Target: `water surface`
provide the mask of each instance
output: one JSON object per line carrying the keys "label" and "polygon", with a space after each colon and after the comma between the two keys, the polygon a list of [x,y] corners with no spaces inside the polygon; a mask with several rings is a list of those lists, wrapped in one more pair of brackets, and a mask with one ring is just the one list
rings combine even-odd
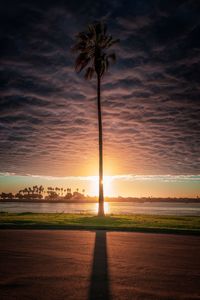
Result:
{"label": "water surface", "polygon": [[[121,203],[117,202],[113,202],[109,203],[105,203],[105,209],[106,213],[113,214],[138,214],[159,215],[196,216],[200,216],[200,203],[179,203],[159,202],[155,203],[151,202],[137,203],[125,202]],[[97,213],[98,203],[28,203],[12,202],[8,203],[4,202],[5,203],[0,203],[0,211],[18,213],[24,212],[43,213]]]}

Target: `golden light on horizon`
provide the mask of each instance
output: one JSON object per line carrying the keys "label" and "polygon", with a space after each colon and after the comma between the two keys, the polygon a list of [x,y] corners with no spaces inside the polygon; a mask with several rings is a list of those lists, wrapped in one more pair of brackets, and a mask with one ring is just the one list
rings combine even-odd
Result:
{"label": "golden light on horizon", "polygon": [[[104,190],[104,196],[112,196],[112,176],[104,176],[103,182]],[[92,181],[91,179],[92,183],[91,190],[92,195],[97,196],[98,196],[99,192],[99,177],[97,176],[93,176]]]}

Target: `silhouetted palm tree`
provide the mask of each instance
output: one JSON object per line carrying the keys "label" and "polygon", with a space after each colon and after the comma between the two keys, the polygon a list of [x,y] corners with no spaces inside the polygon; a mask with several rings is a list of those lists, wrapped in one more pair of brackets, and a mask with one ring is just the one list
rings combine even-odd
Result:
{"label": "silhouetted palm tree", "polygon": [[67,194],[71,193],[71,189],[69,188],[67,188]]}
{"label": "silhouetted palm tree", "polygon": [[23,190],[23,194],[29,194],[29,192],[28,188],[26,188]]}
{"label": "silhouetted palm tree", "polygon": [[86,68],[85,79],[92,79],[96,74],[97,80],[97,98],[98,118],[99,140],[99,206],[98,215],[103,216],[104,214],[104,206],[103,183],[103,146],[102,125],[101,102],[101,79],[104,74],[108,69],[111,62],[115,62],[116,58],[115,53],[109,53],[108,49],[118,41],[117,39],[113,39],[112,36],[107,34],[107,27],[105,23],[99,22],[95,22],[87,26],[87,31],[81,32],[76,36],[77,40],[72,50],[79,53],[75,63],[75,71],[80,72]]}
{"label": "silhouetted palm tree", "polygon": [[32,191],[31,187],[28,187],[28,195],[32,193]]}
{"label": "silhouetted palm tree", "polygon": [[42,194],[44,192],[44,188],[41,184],[41,186],[39,186],[38,190],[39,194]]}

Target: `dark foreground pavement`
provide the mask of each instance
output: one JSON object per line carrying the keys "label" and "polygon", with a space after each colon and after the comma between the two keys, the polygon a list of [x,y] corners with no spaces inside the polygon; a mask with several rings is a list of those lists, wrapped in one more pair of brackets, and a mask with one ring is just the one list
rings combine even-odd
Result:
{"label": "dark foreground pavement", "polygon": [[114,299],[130,300],[139,299],[151,300],[200,299],[200,237],[160,234],[130,233],[126,232],[84,231],[16,230],[0,230],[0,300],[18,300],[32,299],[36,300],[67,299],[109,300]]}

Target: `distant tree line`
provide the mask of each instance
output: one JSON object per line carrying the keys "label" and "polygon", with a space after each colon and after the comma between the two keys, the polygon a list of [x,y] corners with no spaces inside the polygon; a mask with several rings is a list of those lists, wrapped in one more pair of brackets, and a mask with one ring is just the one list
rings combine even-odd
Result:
{"label": "distant tree line", "polygon": [[47,187],[45,191],[45,189],[42,185],[38,186],[36,185],[32,187],[27,187],[23,189],[18,191],[16,194],[12,194],[11,192],[7,193],[2,192],[0,195],[0,199],[4,200],[9,199],[16,199],[20,200],[25,199],[31,199],[29,200],[40,199],[51,200],[64,199],[68,200],[75,199],[84,199],[85,195],[84,196],[85,192],[84,188],[80,193],[78,187],[73,193],[71,189],[72,188],[54,187]]}

